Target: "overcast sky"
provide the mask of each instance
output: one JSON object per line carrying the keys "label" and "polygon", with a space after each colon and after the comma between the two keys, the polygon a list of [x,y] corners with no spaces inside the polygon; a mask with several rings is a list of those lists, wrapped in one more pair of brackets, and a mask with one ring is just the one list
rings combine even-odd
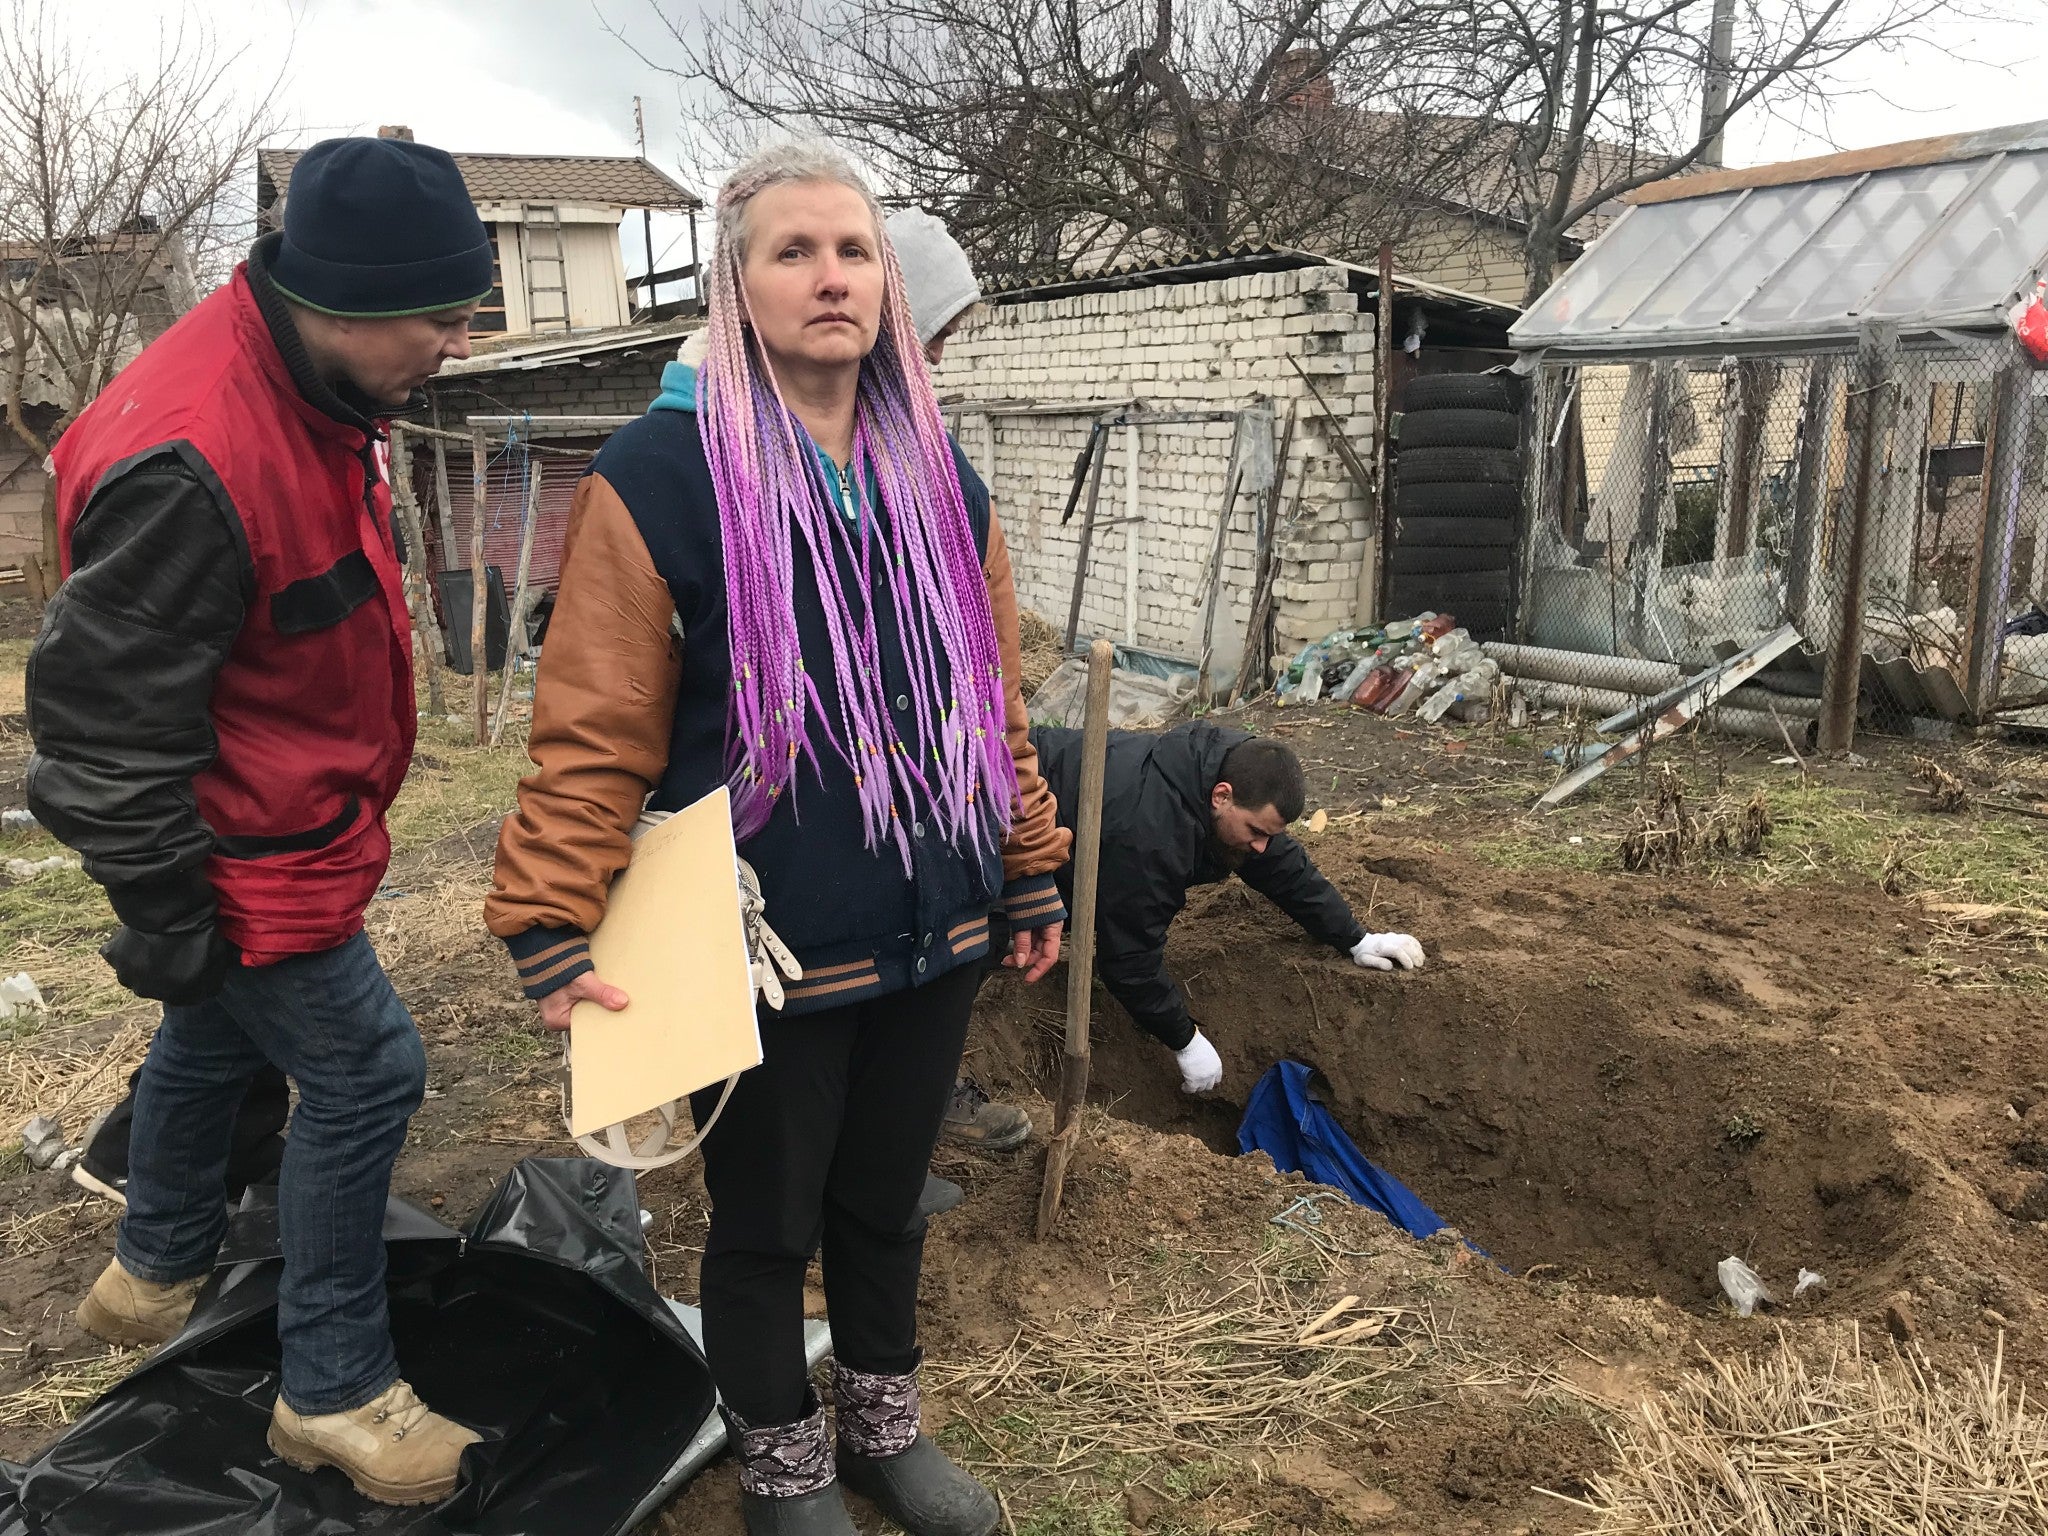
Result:
{"label": "overcast sky", "polygon": [[[383,123],[407,123],[420,140],[464,151],[634,154],[632,97],[645,100],[648,156],[708,199],[720,168],[715,151],[689,139],[673,78],[643,63],[606,28],[607,20],[655,58],[675,56],[648,0],[244,0],[200,8],[225,41],[247,49],[241,69],[253,83],[281,78],[282,141],[301,144],[338,133],[372,132]],[[1992,29],[1961,21],[1942,29],[1941,46],[1870,58],[1832,105],[1828,120],[1798,124],[1741,119],[1730,129],[1727,160],[1736,165],[1824,152],[1833,144],[1854,147],[2048,117],[2048,23]],[[161,0],[58,0],[63,23],[79,40],[112,58],[148,56],[161,18],[182,8]],[[687,261],[687,242],[672,225],[656,224],[657,264]],[[626,242],[629,269],[640,269],[638,230]],[[663,0],[673,12],[690,0]]]}

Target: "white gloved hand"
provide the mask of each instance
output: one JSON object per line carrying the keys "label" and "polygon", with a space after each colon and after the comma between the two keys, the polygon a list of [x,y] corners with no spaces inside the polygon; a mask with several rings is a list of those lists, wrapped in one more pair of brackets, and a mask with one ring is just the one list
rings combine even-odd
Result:
{"label": "white gloved hand", "polygon": [[1174,1054],[1181,1072],[1184,1092],[1192,1094],[1206,1092],[1218,1086],[1222,1076],[1222,1063],[1216,1049],[1198,1029],[1187,1045]]}
{"label": "white gloved hand", "polygon": [[1403,969],[1415,969],[1424,966],[1425,956],[1423,948],[1417,940],[1406,934],[1367,934],[1350,951],[1351,958],[1360,966],[1384,970],[1394,969],[1397,965]]}

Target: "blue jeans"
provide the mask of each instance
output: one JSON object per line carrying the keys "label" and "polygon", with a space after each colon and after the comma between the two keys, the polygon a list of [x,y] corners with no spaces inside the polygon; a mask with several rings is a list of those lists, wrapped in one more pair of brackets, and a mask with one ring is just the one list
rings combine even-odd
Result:
{"label": "blue jeans", "polygon": [[299,1090],[277,1192],[284,1268],[278,1290],[282,1397],[307,1416],[348,1411],[376,1398],[400,1376],[388,1324],[382,1225],[393,1167],[425,1088],[426,1058],[416,1026],[382,970],[366,936],[360,933],[332,950],[231,972],[219,996],[199,1005],[166,1007],[136,1088],[127,1210],[116,1244],[122,1265],[139,1279],[169,1283],[209,1273],[228,1224],[222,1189],[237,1110],[253,1072],[267,1059],[294,1080]]}

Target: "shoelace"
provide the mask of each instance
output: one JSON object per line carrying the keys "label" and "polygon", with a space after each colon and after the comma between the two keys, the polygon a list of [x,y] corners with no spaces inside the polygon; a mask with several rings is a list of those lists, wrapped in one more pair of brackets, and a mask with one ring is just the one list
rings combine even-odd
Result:
{"label": "shoelace", "polygon": [[408,1432],[418,1427],[429,1414],[430,1410],[413,1392],[405,1382],[399,1382],[394,1389],[391,1402],[373,1416],[373,1423],[381,1424],[395,1420],[398,1426],[392,1433],[393,1442],[402,1440]]}
{"label": "shoelace", "polygon": [[956,1084],[953,1099],[955,1109],[971,1115],[990,1102],[987,1093],[979,1088],[972,1080],[963,1079]]}

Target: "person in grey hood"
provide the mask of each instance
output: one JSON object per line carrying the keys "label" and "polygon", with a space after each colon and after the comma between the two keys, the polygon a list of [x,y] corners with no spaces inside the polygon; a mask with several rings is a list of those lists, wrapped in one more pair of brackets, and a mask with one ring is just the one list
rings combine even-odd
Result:
{"label": "person in grey hood", "polygon": [[[1237,876],[1281,908],[1313,937],[1372,969],[1419,968],[1426,958],[1420,942],[1405,934],[1368,934],[1345,901],[1284,829],[1302,813],[1305,795],[1304,775],[1292,749],[1279,741],[1197,721],[1160,733],[1111,731],[1108,740],[1095,927],[1097,975],[1138,1026],[1174,1052],[1185,1092],[1200,1093],[1219,1086],[1222,1060],[1190,1014],[1185,994],[1165,968],[1165,935],[1192,887]],[[1081,773],[1081,731],[1040,726],[1031,732],[1045,779],[1054,792],[1062,825],[1073,826]],[[1063,898],[1071,902],[1071,862],[1057,874]]]}

